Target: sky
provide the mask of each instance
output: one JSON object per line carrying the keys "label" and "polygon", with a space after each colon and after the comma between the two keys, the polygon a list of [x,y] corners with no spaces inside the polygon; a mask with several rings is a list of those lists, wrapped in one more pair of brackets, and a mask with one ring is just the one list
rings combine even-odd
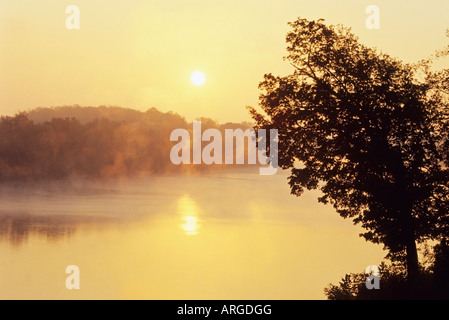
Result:
{"label": "sky", "polygon": [[[251,120],[245,105],[257,106],[259,93],[258,85],[266,72],[284,76],[292,71],[292,67],[282,59],[286,52],[285,34],[290,30],[286,23],[300,17],[310,19],[324,18],[330,24],[341,24],[351,27],[362,43],[409,62],[415,62],[428,56],[449,43],[444,33],[449,26],[449,1],[445,0],[369,0],[280,0],[276,1],[256,0],[129,0],[125,1],[87,0],[0,0],[0,115],[11,115],[38,107],[69,105],[97,106],[106,105],[127,107],[143,111],[155,107],[164,112],[171,111],[181,114],[189,121],[205,116],[223,123],[229,121],[238,122]],[[364,12],[368,5],[377,5],[380,10],[380,30],[368,30],[364,24],[368,15]],[[66,29],[66,8],[70,5],[78,6],[80,14],[80,28],[73,30]],[[191,84],[190,75],[195,71],[202,71],[207,78],[202,86]]]}

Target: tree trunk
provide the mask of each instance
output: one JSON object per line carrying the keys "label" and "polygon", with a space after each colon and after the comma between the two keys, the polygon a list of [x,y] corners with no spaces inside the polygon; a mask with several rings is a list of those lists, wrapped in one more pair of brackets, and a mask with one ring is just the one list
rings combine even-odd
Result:
{"label": "tree trunk", "polygon": [[418,260],[417,249],[415,240],[413,236],[411,236],[407,244],[406,249],[407,274],[407,278],[408,284],[411,290],[412,290],[412,294],[415,293],[416,288],[418,280],[418,274],[419,270],[418,265]]}
{"label": "tree trunk", "polygon": [[409,293],[413,296],[412,297],[417,295],[417,291],[419,267],[417,248],[415,238],[415,222],[412,215],[412,206],[411,202],[404,202],[403,213],[403,217],[402,224],[405,232],[404,234],[405,238],[404,239],[406,250],[407,277]]}

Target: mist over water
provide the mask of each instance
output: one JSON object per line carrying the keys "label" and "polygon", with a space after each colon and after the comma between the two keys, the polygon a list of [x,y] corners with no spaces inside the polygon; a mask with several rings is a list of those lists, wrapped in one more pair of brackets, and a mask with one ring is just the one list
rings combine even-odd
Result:
{"label": "mist over water", "polygon": [[[35,188],[5,187],[1,188],[0,224],[0,298],[107,299],[111,298],[168,299],[324,299],[323,289],[328,283],[338,281],[342,274],[349,271],[360,272],[368,265],[378,263],[384,254],[380,247],[365,242],[357,236],[359,230],[339,217],[330,207],[316,204],[317,193],[307,193],[299,199],[289,194],[286,171],[273,176],[261,176],[251,171],[238,171],[191,176],[163,176],[104,184],[89,182],[66,184],[64,188],[55,184]],[[81,290],[68,290],[65,286],[65,267],[73,264],[80,267]]]}

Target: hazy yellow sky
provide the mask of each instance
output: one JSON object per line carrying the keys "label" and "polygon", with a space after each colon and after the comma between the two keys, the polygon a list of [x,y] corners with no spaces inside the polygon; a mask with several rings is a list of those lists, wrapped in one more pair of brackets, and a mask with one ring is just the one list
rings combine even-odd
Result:
{"label": "hazy yellow sky", "polygon": [[[244,105],[257,105],[259,92],[257,86],[264,73],[287,74],[292,68],[281,59],[285,54],[285,35],[288,30],[287,22],[300,17],[312,19],[324,18],[330,23],[341,23],[352,28],[364,43],[411,62],[424,58],[449,42],[444,33],[449,26],[449,0],[410,1],[358,0],[281,0],[277,1],[253,0],[130,0],[124,1],[88,0],[0,0],[0,114],[9,115],[39,106],[78,105],[115,105],[144,110],[154,106],[163,111],[172,110],[185,116],[189,120],[205,115],[221,122],[250,120]],[[372,4],[380,7],[381,30],[368,30],[365,26],[365,8]],[[77,5],[80,10],[80,30],[68,30],[64,24],[68,15],[64,12],[68,5]],[[190,74],[199,69],[208,77],[203,87],[190,84]]]}

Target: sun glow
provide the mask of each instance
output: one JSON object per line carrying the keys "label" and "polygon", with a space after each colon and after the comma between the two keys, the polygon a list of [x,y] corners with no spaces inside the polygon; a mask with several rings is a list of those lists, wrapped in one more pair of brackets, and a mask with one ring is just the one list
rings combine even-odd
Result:
{"label": "sun glow", "polygon": [[201,71],[197,71],[193,73],[192,74],[190,78],[191,81],[194,85],[199,86],[203,85],[205,82],[206,78],[204,74],[205,73],[199,72]]}
{"label": "sun glow", "polygon": [[182,217],[182,222],[181,229],[189,236],[193,235],[197,235],[200,228],[200,221],[198,217],[197,218],[198,213],[198,209],[194,201],[190,197],[189,195],[185,195],[178,200],[178,212]]}

